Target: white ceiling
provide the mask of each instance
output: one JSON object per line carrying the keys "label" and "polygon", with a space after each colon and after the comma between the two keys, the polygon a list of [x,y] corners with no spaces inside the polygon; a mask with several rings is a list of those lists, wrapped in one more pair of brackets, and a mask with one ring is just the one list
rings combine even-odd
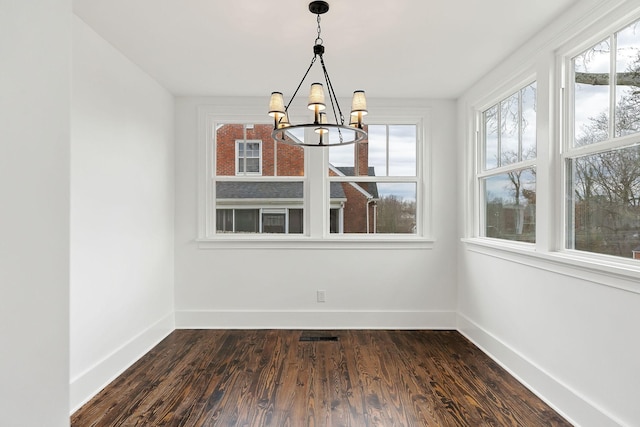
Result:
{"label": "white ceiling", "polygon": [[[322,15],[322,36],[326,50],[324,60],[338,96],[349,96],[354,89],[365,89],[368,97],[406,97],[455,98],[498,63],[546,25],[559,13],[578,0],[441,0],[437,2],[422,0],[332,0],[328,14]],[[313,57],[312,47],[316,36],[316,16],[308,12],[308,0],[74,0],[74,12],[99,34],[175,95],[267,96],[274,90],[282,91],[286,98],[292,94]]]}

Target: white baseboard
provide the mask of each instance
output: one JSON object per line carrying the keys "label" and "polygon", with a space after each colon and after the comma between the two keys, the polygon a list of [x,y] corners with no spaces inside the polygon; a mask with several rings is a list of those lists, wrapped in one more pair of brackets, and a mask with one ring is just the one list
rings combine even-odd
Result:
{"label": "white baseboard", "polygon": [[519,381],[575,426],[588,427],[620,427],[622,424],[604,412],[550,375],[496,337],[463,315],[458,313],[457,330],[504,368]]}
{"label": "white baseboard", "polygon": [[145,354],[175,329],[174,313],[170,313],[124,344],[91,368],[70,381],[70,406],[72,414]]}
{"label": "white baseboard", "polygon": [[199,328],[212,329],[406,329],[456,329],[456,313],[452,311],[261,311],[239,310],[217,310],[213,311],[176,311],[176,328],[181,329]]}

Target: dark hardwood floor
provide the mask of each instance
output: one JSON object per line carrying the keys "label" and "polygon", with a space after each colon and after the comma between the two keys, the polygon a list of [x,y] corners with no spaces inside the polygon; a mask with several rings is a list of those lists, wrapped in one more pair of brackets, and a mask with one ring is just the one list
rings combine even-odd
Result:
{"label": "dark hardwood floor", "polygon": [[[355,330],[333,331],[237,330],[176,330],[72,416],[72,427],[106,426],[414,426],[571,426],[567,422],[456,331],[368,331]],[[318,336],[337,337],[338,341],[313,341]],[[300,341],[301,335],[311,341]]]}

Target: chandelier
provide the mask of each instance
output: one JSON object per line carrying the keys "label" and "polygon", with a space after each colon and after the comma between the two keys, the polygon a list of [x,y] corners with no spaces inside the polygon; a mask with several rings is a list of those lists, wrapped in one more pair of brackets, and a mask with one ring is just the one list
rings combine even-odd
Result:
{"label": "chandelier", "polygon": [[[361,90],[356,90],[353,95],[349,122],[345,125],[345,120],[324,62],[323,54],[325,50],[321,36],[320,17],[329,10],[329,4],[324,1],[312,1],[309,5],[309,11],[317,16],[317,36],[313,48],[314,55],[308,68],[289,102],[285,108],[283,94],[279,92],[272,92],[269,105],[269,114],[274,120],[274,128],[271,135],[276,141],[288,144],[296,145],[322,147],[326,146],[352,144],[366,139],[367,135],[363,125],[363,116],[367,114],[365,92]],[[330,102],[333,119],[328,119],[323,83],[312,83],[307,106],[309,110],[313,111],[313,123],[292,124],[289,120],[289,108],[310,71],[319,58]],[[306,132],[304,140],[292,136],[292,130],[297,129],[305,130],[308,128],[313,129],[314,133]],[[337,133],[337,137],[330,138],[329,132]],[[308,134],[316,134],[309,139]]]}

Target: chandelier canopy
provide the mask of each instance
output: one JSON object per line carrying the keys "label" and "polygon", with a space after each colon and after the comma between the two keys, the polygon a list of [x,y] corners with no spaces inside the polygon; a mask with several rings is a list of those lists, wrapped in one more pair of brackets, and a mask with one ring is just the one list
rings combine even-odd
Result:
{"label": "chandelier canopy", "polygon": [[[324,62],[323,54],[325,50],[321,36],[320,17],[329,10],[329,4],[324,1],[314,1],[309,4],[309,11],[317,16],[317,36],[313,48],[314,55],[308,68],[286,107],[282,92],[272,92],[269,105],[269,114],[274,120],[274,128],[271,135],[276,141],[294,145],[321,147],[350,144],[362,141],[367,138],[367,133],[364,129],[363,116],[367,114],[366,96],[364,90],[356,90],[353,95],[349,122],[345,125],[345,120]],[[326,86],[333,115],[332,119],[327,118],[327,107],[325,100],[324,85],[320,83],[312,83],[308,100],[307,108],[313,111],[313,122],[298,124],[294,124],[289,121],[289,109],[299,90],[318,58],[319,58]],[[294,129],[306,130],[306,128],[314,129],[314,138],[308,138],[305,131],[305,138],[301,139],[293,136]]]}

